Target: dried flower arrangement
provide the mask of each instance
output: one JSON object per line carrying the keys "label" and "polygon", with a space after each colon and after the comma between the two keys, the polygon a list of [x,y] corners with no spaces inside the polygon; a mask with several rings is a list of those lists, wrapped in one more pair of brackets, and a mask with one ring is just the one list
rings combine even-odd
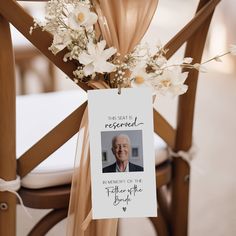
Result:
{"label": "dried flower arrangement", "polygon": [[97,15],[93,10],[93,3],[89,0],[51,0],[47,3],[46,10],[45,23],[35,21],[35,25],[31,27],[30,32],[36,27],[40,27],[44,30],[50,32],[53,36],[53,42],[49,49],[54,55],[66,48],[68,51],[64,56],[64,61],[75,60],[78,64],[77,69],[73,72],[74,76],[74,80],[77,84],[78,81],[87,83],[91,80],[95,79],[98,75],[102,75],[103,79],[112,87],[127,87],[148,86],[152,88],[155,94],[165,94],[169,93],[173,95],[180,95],[186,92],[188,87],[184,83],[189,73],[182,69],[193,69],[205,72],[206,70],[204,66],[207,62],[214,61],[220,62],[222,57],[230,53],[236,56],[236,45],[231,45],[228,52],[222,54],[214,57],[200,64],[196,63],[192,64],[193,58],[185,58],[179,63],[170,65],[165,56],[168,49],[164,49],[162,46],[158,45],[154,53],[150,53],[150,49],[147,44],[139,45],[130,53],[121,58],[121,56],[114,47],[107,48],[106,41],[102,38],[97,39],[94,27],[98,19]]}

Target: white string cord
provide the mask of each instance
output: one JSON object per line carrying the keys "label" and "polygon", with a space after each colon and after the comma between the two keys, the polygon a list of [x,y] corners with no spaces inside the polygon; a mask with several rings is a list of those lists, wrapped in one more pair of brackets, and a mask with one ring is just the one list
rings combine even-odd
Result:
{"label": "white string cord", "polygon": [[170,156],[174,158],[180,158],[187,162],[192,167],[190,168],[194,171],[192,172],[198,174],[196,175],[201,175],[201,176],[205,174],[203,167],[200,167],[195,164],[194,165],[191,165],[191,163],[192,160],[195,159],[197,151],[197,149],[195,145],[194,145],[187,151],[185,151],[181,150],[177,152],[174,152],[169,146],[168,149],[169,156]]}
{"label": "white string cord", "polygon": [[7,181],[1,178],[0,179],[0,192],[10,192],[14,194],[18,199],[20,203],[20,204],[23,208],[23,209],[27,215],[31,218],[32,218],[32,217],[24,205],[24,204],[21,197],[20,196],[20,195],[16,192],[20,189],[21,185],[20,177],[18,175],[17,178],[15,180]]}
{"label": "white string cord", "polygon": [[187,162],[189,165],[190,163],[194,158],[196,153],[196,148],[193,147],[195,146],[191,146],[191,148],[187,151],[179,150],[181,151],[175,152],[169,147],[168,148],[168,152],[170,156],[176,158],[180,158]]}

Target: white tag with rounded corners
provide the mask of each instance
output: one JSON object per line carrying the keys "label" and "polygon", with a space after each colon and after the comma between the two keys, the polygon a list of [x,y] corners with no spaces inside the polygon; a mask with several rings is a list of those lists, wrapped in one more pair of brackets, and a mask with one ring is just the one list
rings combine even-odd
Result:
{"label": "white tag with rounded corners", "polygon": [[157,216],[156,185],[154,151],[153,120],[152,94],[149,88],[128,89],[121,89],[121,94],[119,94],[117,89],[92,90],[88,92],[89,131],[90,145],[91,168],[92,190],[92,203],[93,219],[110,218],[135,217],[152,217]]}

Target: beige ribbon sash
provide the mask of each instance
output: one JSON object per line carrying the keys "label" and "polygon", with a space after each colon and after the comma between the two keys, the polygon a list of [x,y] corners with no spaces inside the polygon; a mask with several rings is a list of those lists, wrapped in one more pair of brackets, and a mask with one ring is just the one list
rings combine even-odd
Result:
{"label": "beige ribbon sash", "polygon": [[[92,220],[91,191],[90,160],[88,122],[88,112],[86,107],[81,124],[78,139],[74,172],[73,176],[70,203],[69,208],[67,228],[67,236],[115,236],[117,232],[117,219]],[[133,50],[134,48],[140,41],[147,29],[150,23],[157,6],[158,0],[93,0],[94,6],[99,18],[98,23],[102,36],[107,42],[108,46],[114,46],[122,56]],[[92,81],[89,85],[95,89],[105,89],[110,87],[105,82],[101,81]]]}
{"label": "beige ribbon sash", "polygon": [[157,6],[158,0],[97,0],[93,0],[94,5],[97,13],[99,17],[98,21],[103,38],[106,40],[108,46],[111,47],[111,46],[115,47],[122,56],[132,51],[134,48],[140,41],[144,35],[150,24],[154,14]]}
{"label": "beige ribbon sash", "polygon": [[[88,123],[88,111],[86,107],[86,109],[81,122],[77,145],[76,155],[75,166],[72,183],[70,203],[69,210],[67,226],[67,235],[80,236],[109,236],[116,235],[117,229],[117,219],[112,219],[96,220],[92,221],[91,190],[90,160],[89,142]],[[110,88],[102,81],[94,81],[89,85],[95,89],[101,89]]]}

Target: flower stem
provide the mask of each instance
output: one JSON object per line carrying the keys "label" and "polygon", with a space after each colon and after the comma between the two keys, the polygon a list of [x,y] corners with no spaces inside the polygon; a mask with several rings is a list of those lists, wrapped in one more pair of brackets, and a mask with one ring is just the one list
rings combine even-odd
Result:
{"label": "flower stem", "polygon": [[204,61],[206,62],[201,63],[201,65],[205,64],[214,60],[217,58],[223,57],[224,56],[228,54],[230,54],[229,50],[228,52],[222,54],[209,59],[210,60]]}

